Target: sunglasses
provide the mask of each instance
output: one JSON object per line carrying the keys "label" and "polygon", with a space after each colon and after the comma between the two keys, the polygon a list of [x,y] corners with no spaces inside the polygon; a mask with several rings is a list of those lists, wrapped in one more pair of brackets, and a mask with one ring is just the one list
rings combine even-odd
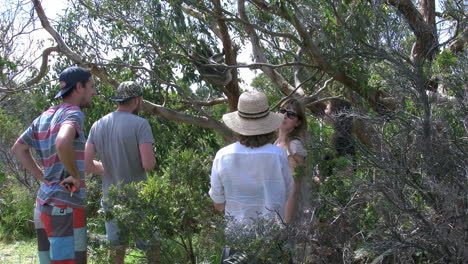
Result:
{"label": "sunglasses", "polygon": [[287,110],[281,107],[278,110],[279,113],[284,114],[286,113],[286,115],[289,119],[293,119],[298,118],[298,114],[294,112],[290,111]]}

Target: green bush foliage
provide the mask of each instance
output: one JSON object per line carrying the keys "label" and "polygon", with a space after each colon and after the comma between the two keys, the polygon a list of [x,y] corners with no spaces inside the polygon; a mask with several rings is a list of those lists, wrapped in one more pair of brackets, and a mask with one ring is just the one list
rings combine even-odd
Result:
{"label": "green bush foliage", "polygon": [[34,237],[35,231],[33,219],[33,212],[35,204],[35,193],[31,193],[27,188],[21,185],[12,185],[4,186],[5,178],[0,179],[0,183],[2,194],[0,201],[0,240],[6,240],[8,241]]}
{"label": "green bush foliage", "polygon": [[201,153],[191,149],[173,151],[162,166],[161,175],[155,174],[150,176],[147,182],[134,183],[113,188],[109,191],[109,201],[112,205],[112,216],[122,229],[143,240],[154,241],[158,235],[163,238],[163,249],[165,240],[172,240],[171,244],[181,249],[170,251],[172,255],[167,251],[162,250],[163,258],[169,263],[174,263],[178,261],[195,263],[198,253],[204,245],[195,243],[201,231],[212,229],[211,219],[215,213],[212,207],[212,203],[208,196],[209,184],[209,173],[211,165],[211,158],[205,153]]}

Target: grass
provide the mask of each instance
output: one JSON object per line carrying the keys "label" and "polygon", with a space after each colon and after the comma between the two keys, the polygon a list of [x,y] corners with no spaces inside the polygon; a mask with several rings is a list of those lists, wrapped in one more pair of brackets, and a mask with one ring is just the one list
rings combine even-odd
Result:
{"label": "grass", "polygon": [[36,239],[30,239],[26,240],[9,242],[0,241],[0,264],[35,264],[40,262],[37,256],[37,248]]}
{"label": "grass", "polygon": [[[35,238],[30,239],[12,242],[0,241],[0,264],[39,264],[39,260],[37,254],[37,243]],[[93,248],[88,250],[88,263],[93,264],[108,263],[103,259],[108,251]],[[144,259],[144,255],[141,251],[129,249],[126,256],[125,263],[135,264],[140,263],[145,263]]]}

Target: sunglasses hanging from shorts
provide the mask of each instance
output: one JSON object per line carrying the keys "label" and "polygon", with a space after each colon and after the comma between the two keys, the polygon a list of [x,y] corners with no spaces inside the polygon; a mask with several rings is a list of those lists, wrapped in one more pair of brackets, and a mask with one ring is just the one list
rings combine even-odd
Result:
{"label": "sunglasses hanging from shorts", "polygon": [[283,114],[287,113],[286,114],[289,119],[293,119],[298,118],[298,117],[297,113],[290,111],[287,110],[281,107],[278,110],[279,113]]}

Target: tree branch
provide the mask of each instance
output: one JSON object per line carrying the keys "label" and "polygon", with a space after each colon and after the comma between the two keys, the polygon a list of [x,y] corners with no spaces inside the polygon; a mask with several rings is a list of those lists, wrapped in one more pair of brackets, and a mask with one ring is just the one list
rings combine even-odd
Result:
{"label": "tree branch", "polygon": [[244,27],[249,37],[251,43],[255,61],[259,64],[260,68],[284,94],[290,94],[295,91],[295,97],[304,97],[304,90],[302,89],[295,90],[295,88],[278,72],[271,67],[267,67],[267,60],[265,55],[260,46],[260,40],[257,34],[251,24],[246,14],[245,7],[245,0],[238,0],[238,8],[239,14],[242,20],[247,23],[244,23]]}
{"label": "tree branch", "polygon": [[[316,100],[321,92],[324,91],[333,80],[333,78],[331,78],[326,81],[325,82],[323,86],[316,91],[313,95],[307,96],[304,100],[304,102],[306,105],[310,103],[313,104],[317,103],[315,102],[312,103],[312,101]],[[323,101],[322,99],[321,101]]]}
{"label": "tree branch", "polygon": [[58,45],[59,50],[63,53],[73,61],[79,64],[83,63],[82,59],[78,54],[74,52],[68,47],[59,34],[50,24],[46,15],[39,0],[32,0],[33,3],[38,16],[44,29],[52,36],[57,43]]}
{"label": "tree branch", "polygon": [[261,69],[264,67],[275,69],[290,66],[301,66],[311,68],[318,68],[318,66],[308,64],[299,62],[288,62],[286,63],[280,64],[274,65],[276,64],[262,63],[243,64],[233,65],[212,64],[203,64],[200,66],[214,67],[235,68],[244,68],[257,69]]}
{"label": "tree branch", "polygon": [[356,81],[344,72],[335,70],[332,66],[321,53],[319,49],[314,43],[309,33],[302,22],[298,19],[299,15],[291,15],[288,13],[279,11],[269,6],[268,4],[261,0],[251,0],[258,8],[275,14],[284,19],[293,25],[301,39],[302,47],[309,57],[311,61],[317,62],[319,68],[326,73],[352,91],[365,98],[376,111],[380,112],[382,111],[382,107],[391,109],[391,106],[384,105],[379,99],[381,92],[375,91],[364,91],[361,89]]}
{"label": "tree branch", "polygon": [[436,39],[435,20],[435,6],[424,4],[424,3],[432,1],[425,1],[421,6],[426,16],[426,21],[422,14],[416,8],[411,0],[388,0],[388,3],[395,7],[405,18],[416,37],[416,41],[413,47],[412,54],[413,61],[419,61],[424,58],[429,58],[431,62],[437,47]]}
{"label": "tree branch", "polygon": [[50,47],[45,49],[42,54],[42,60],[41,64],[40,69],[36,76],[27,81],[24,85],[27,87],[31,86],[40,82],[42,78],[46,75],[48,67],[48,59],[49,55],[53,52],[60,52],[59,48],[55,46],[56,47]]}
{"label": "tree branch", "polygon": [[194,17],[207,25],[216,36],[220,39],[222,38],[222,35],[220,30],[216,23],[212,22],[208,22],[205,18],[203,14],[196,10],[190,7],[185,4],[182,4],[181,7],[182,11],[188,15]]}
{"label": "tree branch", "polygon": [[232,141],[234,137],[234,133],[222,123],[212,118],[190,115],[182,113],[177,112],[171,109],[166,108],[160,105],[155,104],[144,100],[143,109],[144,111],[158,115],[159,115],[166,119],[184,123],[194,125],[205,128],[213,129],[217,131],[222,135],[224,139],[228,141]]}
{"label": "tree branch", "polygon": [[183,100],[179,100],[179,102],[186,104],[201,106],[212,106],[220,104],[223,104],[228,102],[228,99],[224,97],[222,98],[217,98],[210,101],[195,101]]}
{"label": "tree branch", "polygon": [[90,68],[91,72],[105,82],[111,84],[114,88],[118,87],[119,83],[110,77],[110,76],[105,70],[100,68],[95,64],[90,63],[86,64],[79,55],[71,50],[66,44],[62,38],[55,29],[51,26],[39,0],[32,0],[36,11],[39,18],[43,27],[54,39],[57,42],[59,51],[65,55],[68,58],[77,64],[86,67]]}
{"label": "tree branch", "polygon": [[33,88],[32,86],[40,82],[45,75],[47,74],[48,58],[51,53],[55,51],[55,52],[59,52],[60,50],[56,47],[51,47],[44,49],[44,50],[42,54],[42,60],[41,65],[39,71],[36,76],[28,80],[23,83],[19,84],[17,89],[12,89],[4,88],[0,87],[0,92],[9,93],[16,93],[22,91],[29,90]]}

